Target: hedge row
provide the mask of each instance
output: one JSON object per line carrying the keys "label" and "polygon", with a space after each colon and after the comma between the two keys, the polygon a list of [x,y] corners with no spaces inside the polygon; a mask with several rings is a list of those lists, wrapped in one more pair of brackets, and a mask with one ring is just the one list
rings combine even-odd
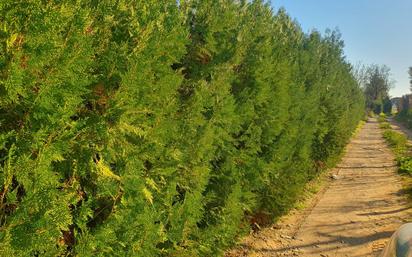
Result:
{"label": "hedge row", "polygon": [[97,1],[75,0],[18,0],[0,2],[0,256],[218,256],[253,224],[264,224],[287,211],[302,191],[302,187],[331,159],[339,155],[363,113],[363,95],[351,72],[352,68],[343,55],[343,44],[336,32],[322,35],[315,31],[307,34],[282,10],[275,14],[267,3],[261,1],[207,0],[101,0]]}

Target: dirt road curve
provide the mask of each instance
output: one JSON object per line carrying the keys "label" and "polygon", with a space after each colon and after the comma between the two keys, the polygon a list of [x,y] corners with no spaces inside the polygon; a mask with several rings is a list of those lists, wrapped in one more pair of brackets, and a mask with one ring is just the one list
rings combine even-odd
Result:
{"label": "dirt road curve", "polygon": [[337,174],[336,178],[324,192],[318,195],[318,200],[314,202],[314,207],[304,212],[298,212],[285,218],[273,228],[264,230],[257,234],[246,238],[241,248],[227,254],[227,256],[303,256],[307,257],[314,256],[347,256],[351,257],[362,256],[378,256],[391,234],[403,223],[408,221],[411,213],[402,190],[400,177],[394,173],[396,169],[392,154],[385,143],[376,120],[370,120],[364,126],[357,136],[349,144],[345,155],[342,161],[333,172]]}

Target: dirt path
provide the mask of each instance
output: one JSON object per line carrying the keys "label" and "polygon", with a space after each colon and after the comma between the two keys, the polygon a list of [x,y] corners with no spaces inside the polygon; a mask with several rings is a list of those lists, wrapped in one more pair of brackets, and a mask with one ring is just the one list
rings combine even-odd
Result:
{"label": "dirt path", "polygon": [[357,136],[349,144],[344,158],[333,172],[339,176],[322,192],[314,202],[313,207],[305,211],[295,212],[282,220],[272,228],[263,230],[258,234],[247,237],[240,248],[227,254],[227,256],[306,256],[348,256],[352,257],[361,256],[378,256],[390,236],[402,223],[407,222],[412,215],[402,191],[401,179],[397,174],[393,155],[385,143],[376,120],[370,120],[364,126]]}

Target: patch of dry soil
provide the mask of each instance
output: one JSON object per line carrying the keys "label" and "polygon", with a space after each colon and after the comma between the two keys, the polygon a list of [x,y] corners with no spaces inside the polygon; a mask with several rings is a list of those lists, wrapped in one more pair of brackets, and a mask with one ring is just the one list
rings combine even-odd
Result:
{"label": "patch of dry soil", "polygon": [[396,173],[396,168],[393,155],[382,137],[377,120],[371,119],[363,127],[356,137],[352,139],[341,162],[333,171],[335,179],[328,187],[318,194],[311,207],[303,211],[296,211],[285,217],[277,224],[245,238],[240,247],[227,253],[226,257],[234,257],[247,256],[251,257],[288,256],[330,256],[346,256],[355,257],[378,256],[392,234],[401,224],[409,221],[411,216],[411,210],[402,189],[401,179]]}

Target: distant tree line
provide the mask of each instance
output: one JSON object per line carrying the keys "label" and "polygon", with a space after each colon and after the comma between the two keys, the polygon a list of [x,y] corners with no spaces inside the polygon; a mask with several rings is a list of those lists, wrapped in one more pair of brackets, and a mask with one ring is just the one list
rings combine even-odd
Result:
{"label": "distant tree line", "polygon": [[[0,2],[0,256],[180,256],[219,256],[241,236],[287,212],[301,196],[306,183],[336,161],[364,113],[364,95],[343,52],[343,43],[338,32],[329,32],[323,35],[315,31],[308,34],[282,10],[274,14],[269,4],[262,1],[204,0],[133,0],[69,1],[17,0]],[[377,67],[370,70],[369,82],[365,84],[368,106],[372,108],[387,96],[386,69]]]}

